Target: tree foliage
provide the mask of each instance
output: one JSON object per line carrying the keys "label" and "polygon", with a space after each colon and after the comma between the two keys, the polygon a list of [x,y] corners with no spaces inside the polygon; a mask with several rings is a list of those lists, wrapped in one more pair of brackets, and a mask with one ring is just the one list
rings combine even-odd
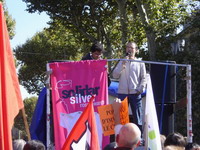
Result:
{"label": "tree foliage", "polygon": [[4,0],[0,0],[0,2],[3,2],[4,11],[5,19],[6,17],[6,22],[9,34],[11,40],[14,36],[15,34],[15,26],[16,22],[15,21],[9,13],[8,11]]}
{"label": "tree foliage", "polygon": [[[185,51],[181,52],[174,57],[177,62],[177,63],[190,64],[191,64],[192,68],[192,111],[193,127],[194,141],[197,142],[198,142],[200,138],[199,131],[200,133],[199,127],[200,123],[199,115],[200,111],[199,108],[200,104],[199,102],[200,96],[199,92],[200,88],[200,83],[198,79],[199,78],[200,70],[199,66],[200,60],[200,53],[196,51]],[[177,121],[176,127],[176,131],[182,133],[183,135],[187,135],[186,128],[187,124],[186,123],[186,112],[187,108],[180,110],[177,112],[176,123]],[[179,94],[180,98],[186,97],[186,86],[184,83],[179,90]],[[183,80],[185,77],[185,71],[184,74],[181,79]]]}
{"label": "tree foliage", "polygon": [[[53,20],[55,19],[60,21],[64,25],[68,28],[76,30],[83,35],[88,39],[92,41],[98,40],[105,44],[107,49],[107,56],[111,57],[112,53],[118,48],[122,48],[126,41],[133,40],[137,42],[141,45],[147,40],[148,42],[151,59],[155,59],[155,53],[158,48],[153,45],[158,45],[157,39],[164,36],[165,37],[170,35],[174,33],[176,29],[184,19],[186,12],[184,5],[181,0],[166,0],[161,2],[157,0],[150,1],[142,0],[143,1],[133,0],[122,1],[118,0],[114,1],[100,0],[97,1],[91,0],[84,1],[76,0],[71,1],[67,0],[58,1],[50,0],[34,1],[36,0],[24,0],[27,4],[29,12],[41,12],[45,11]],[[113,31],[117,30],[117,33]],[[116,33],[114,36],[113,33]]]}
{"label": "tree foliage", "polygon": [[[178,61],[176,62],[178,63],[191,64],[192,70],[192,113],[193,125],[194,141],[199,143],[200,135],[199,136],[200,128],[199,130],[200,121],[199,117],[200,109],[199,110],[200,104],[199,100],[200,98],[200,93],[199,95],[200,87],[200,83],[199,78],[200,70],[199,66],[200,60],[200,37],[199,33],[200,27],[199,20],[200,22],[200,13],[198,9],[197,12],[193,13],[192,17],[190,18],[189,19],[189,25],[187,29],[187,33],[188,32],[186,37],[184,36],[181,38],[185,39],[185,44],[184,51],[180,52],[176,55],[174,56],[174,60]],[[177,129],[180,131],[183,131],[187,132],[184,129],[182,122],[177,125]],[[186,114],[186,111],[181,110],[183,111],[179,114],[178,118],[183,119],[183,114],[187,115]],[[180,92],[180,93],[185,94],[185,91],[184,93],[182,89]],[[180,122],[183,120],[179,121]]]}
{"label": "tree foliage", "polygon": [[[114,1],[100,0],[95,1],[91,0],[82,1],[80,0],[60,0],[62,1],[46,0],[39,1],[31,0],[23,0],[27,5],[29,13],[40,12],[38,13],[45,12],[51,17],[50,25],[50,29],[42,31],[41,33],[37,33],[32,39],[27,40],[25,44],[18,46],[15,50],[17,59],[20,61],[21,68],[19,71],[19,76],[21,84],[25,86],[29,93],[38,93],[44,85],[44,75],[46,63],[51,60],[60,59],[78,60],[84,52],[89,51],[90,44],[97,40],[102,42],[105,47],[105,58],[111,58],[122,57],[125,52],[124,50],[125,42],[130,41],[135,41],[139,47],[143,46],[144,48],[140,53],[143,58],[149,59],[155,59],[155,56],[161,57],[158,55],[163,52],[162,48],[163,40],[166,41],[167,37],[175,33],[176,29],[184,20],[185,14],[185,10],[180,0],[166,0],[161,3],[157,0],[151,1],[140,1],[140,3],[136,0],[128,0],[124,1],[118,0]],[[150,54],[144,46],[147,43]]]}
{"label": "tree foliage", "polygon": [[[20,68],[18,72],[19,76],[20,83],[26,88],[29,93],[35,93],[39,94],[39,93],[44,86],[45,79],[46,65],[49,61],[60,60],[75,60],[80,59],[79,52],[80,54],[83,50],[79,47],[85,47],[84,44],[81,45],[75,35],[69,31],[70,32],[66,32],[66,29],[62,26],[60,26],[59,30],[58,30],[47,29],[41,32],[37,33],[30,39],[28,39],[24,45],[17,46],[14,50],[16,58],[21,61],[17,61]],[[57,28],[58,29],[58,25]]]}

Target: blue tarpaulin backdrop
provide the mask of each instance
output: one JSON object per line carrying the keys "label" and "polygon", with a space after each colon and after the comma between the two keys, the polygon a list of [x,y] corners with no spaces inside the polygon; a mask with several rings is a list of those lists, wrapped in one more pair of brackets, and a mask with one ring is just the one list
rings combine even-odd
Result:
{"label": "blue tarpaulin backdrop", "polygon": [[46,88],[42,88],[44,89],[40,92],[38,99],[35,110],[33,115],[31,124],[30,129],[31,139],[39,140],[44,143],[45,146],[46,144]]}

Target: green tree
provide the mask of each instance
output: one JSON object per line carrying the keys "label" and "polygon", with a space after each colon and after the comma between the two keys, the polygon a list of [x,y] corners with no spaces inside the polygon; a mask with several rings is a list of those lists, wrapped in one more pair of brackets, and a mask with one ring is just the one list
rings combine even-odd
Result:
{"label": "green tree", "polygon": [[1,3],[2,1],[4,9],[4,14],[6,18],[6,22],[9,34],[11,40],[14,36],[15,34],[15,26],[16,22],[15,21],[12,17],[11,14],[10,16],[8,11],[4,0],[0,0]]}
{"label": "green tree", "polygon": [[[183,4],[181,0],[170,0],[162,1],[154,0],[150,1],[142,0],[143,1],[134,0],[120,1],[122,0],[110,1],[105,0],[97,1],[83,1],[79,0],[71,1],[58,1],[48,0],[44,1],[24,0],[27,4],[29,12],[37,12],[35,11],[43,12],[43,11],[47,12],[53,20],[55,19],[60,21],[64,25],[71,28],[76,30],[80,33],[86,38],[91,41],[98,40],[106,43],[107,55],[109,58],[113,52],[115,55],[119,49],[122,54],[122,48],[125,42],[129,40],[135,40],[141,45],[147,41],[150,58],[155,60],[156,56],[156,52],[158,51],[159,39],[161,37],[165,37],[165,38],[171,34],[174,34],[177,28],[184,20],[186,13],[185,5]],[[116,34],[115,29],[117,32]]]}
{"label": "green tree", "polygon": [[[180,52],[172,58],[178,62],[176,63],[191,64],[192,68],[192,113],[193,125],[194,141],[199,143],[200,135],[199,136],[200,128],[199,130],[200,122],[200,117],[199,119],[200,110],[198,109],[200,106],[200,101],[199,103],[200,95],[199,93],[200,89],[200,83],[199,78],[200,70],[199,66],[200,60],[200,36],[198,32],[200,28],[200,13],[198,9],[192,16],[189,20],[188,26],[185,31],[183,35],[182,35],[178,37],[185,40],[185,44],[184,51]],[[180,118],[180,123],[184,113],[186,117],[186,110],[181,110],[181,112],[179,113],[177,118]],[[177,125],[177,129],[180,131],[185,131],[184,128],[183,124],[179,123]],[[187,94],[182,90],[181,89],[180,93],[185,94]]]}
{"label": "green tree", "polygon": [[[168,36],[172,35],[183,19],[185,15],[185,10],[179,1],[172,0],[167,0],[160,3],[156,0],[147,2],[145,1],[130,0],[124,1],[119,0],[115,1],[108,1],[104,0],[98,1],[83,1],[79,0],[67,1],[61,1],[47,0],[45,1],[23,0],[27,3],[28,11],[32,13],[37,11],[41,12],[45,11],[51,17],[50,28],[38,33],[31,39],[27,40],[25,44],[18,46],[15,50],[16,56],[22,68],[19,71],[19,76],[21,84],[27,89],[29,93],[38,93],[44,85],[45,74],[45,66],[48,61],[62,59],[75,60],[79,60],[82,54],[89,50],[91,43],[96,40],[100,41],[106,45],[105,48],[106,49],[105,56],[108,58],[114,58],[123,56],[124,50],[125,42],[129,40],[137,42],[139,47],[143,45],[147,42],[150,56],[150,59],[155,59],[156,52],[161,59],[160,55],[164,51],[162,47]],[[141,53],[142,58],[148,59],[148,54],[145,48]],[[167,58],[166,56],[164,54],[163,58]]]}
{"label": "green tree", "polygon": [[[188,18],[183,31],[177,35],[169,37],[165,41],[163,40],[162,42],[164,46],[164,47],[159,55],[162,60],[166,59],[174,61],[174,60],[179,64],[190,64],[192,67],[192,114],[194,141],[198,143],[200,138],[199,133],[199,124],[200,126],[199,111],[200,104],[199,100],[200,96],[199,91],[200,83],[198,79],[199,77],[200,71],[199,67],[200,59],[200,38],[199,34],[200,24],[199,25],[200,17],[199,8],[193,11],[192,16]],[[183,99],[186,98],[187,91],[186,90],[186,69],[183,67],[179,67],[178,66],[176,76],[177,74],[177,100]],[[187,109],[185,105],[185,108],[179,109],[175,112],[175,131],[182,133],[183,135],[187,135],[187,123],[186,125],[187,119]],[[174,52],[172,56],[171,51],[171,43],[175,43],[179,40],[183,40],[184,42],[177,53]]]}
{"label": "green tree", "polygon": [[[176,59],[177,63],[187,64],[191,64],[192,68],[192,111],[193,127],[194,141],[197,142],[199,141],[200,137],[199,133],[200,131],[199,127],[200,123],[199,113],[200,113],[199,107],[200,105],[200,101],[199,103],[200,96],[199,92],[200,88],[200,83],[198,79],[199,77],[200,71],[199,67],[200,59],[200,55],[198,51],[193,51],[189,50],[191,51],[185,51],[181,52],[174,57]],[[187,135],[186,128],[187,124],[186,123],[186,108],[179,110],[176,114],[176,131],[182,133],[183,135]],[[186,86],[184,83],[181,88],[178,92],[181,93],[178,98],[182,98],[186,97]],[[185,71],[184,74],[181,79],[184,79],[185,75]],[[196,42],[198,41],[199,43],[199,39],[197,40],[196,38]],[[200,49],[200,44],[199,47]]]}
{"label": "green tree", "polygon": [[80,43],[80,40],[70,31],[69,31],[63,26],[58,23],[57,22],[57,27],[56,29],[52,28],[46,29],[43,31],[35,34],[32,38],[27,40],[25,44],[17,46],[14,50],[16,58],[17,58],[18,62],[18,66],[20,66],[18,72],[20,83],[25,87],[28,92],[33,94],[35,93],[39,94],[39,93],[44,86],[45,79],[46,65],[49,61],[62,60],[80,60],[81,58],[81,54],[85,52],[87,50],[88,52],[88,44],[87,46],[88,41],[86,39],[85,41]]}
{"label": "green tree", "polygon": [[[78,32],[78,35],[83,36],[87,39],[93,42],[97,40],[103,42],[101,43],[106,43],[108,49],[111,49],[111,44],[110,39],[112,38],[108,35],[112,29],[113,28],[108,26],[112,21],[114,25],[115,24],[114,19],[115,21],[115,13],[112,12],[117,10],[112,8],[114,3],[110,2],[109,3],[105,1],[84,1],[76,0],[74,1],[46,1],[42,2],[42,1],[38,2],[34,1],[25,1],[26,3],[31,2],[26,6],[30,7],[29,12],[34,12],[37,10],[40,12],[45,11],[49,14],[52,19],[52,22],[57,21],[59,21],[65,26],[71,30],[73,30],[75,34]],[[106,51],[109,53],[112,51]],[[111,53],[107,55],[111,56]],[[58,11],[61,10],[62,8],[62,11]]]}
{"label": "green tree", "polygon": [[[24,107],[25,111],[28,124],[29,128],[31,123],[32,118],[35,108],[37,101],[37,97],[32,97],[24,99]],[[20,112],[16,117],[14,123],[14,127],[15,127],[20,130],[22,131],[22,136],[23,134],[24,138],[28,138],[25,136],[28,134],[26,134],[24,122],[21,111]]]}

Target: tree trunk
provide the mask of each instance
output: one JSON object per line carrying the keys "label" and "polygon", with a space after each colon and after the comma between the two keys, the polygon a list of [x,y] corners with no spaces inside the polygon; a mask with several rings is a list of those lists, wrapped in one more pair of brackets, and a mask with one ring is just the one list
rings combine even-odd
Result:
{"label": "tree trunk", "polygon": [[156,60],[156,49],[157,51],[156,36],[154,30],[154,28],[149,24],[149,20],[147,15],[146,12],[146,11],[141,1],[142,0],[135,0],[138,11],[142,22],[145,28],[145,31],[148,43],[146,44],[148,44],[148,48],[150,60]]}
{"label": "tree trunk", "polygon": [[148,43],[149,57],[151,61],[156,60],[156,52],[157,48],[156,41],[155,42],[156,37],[154,32],[150,30],[145,30],[147,38]]}
{"label": "tree trunk", "polygon": [[127,21],[126,6],[126,2],[128,1],[124,0],[116,0],[116,3],[117,1],[120,17],[121,29],[122,33],[121,42],[122,40],[122,45],[125,45],[127,41]]}

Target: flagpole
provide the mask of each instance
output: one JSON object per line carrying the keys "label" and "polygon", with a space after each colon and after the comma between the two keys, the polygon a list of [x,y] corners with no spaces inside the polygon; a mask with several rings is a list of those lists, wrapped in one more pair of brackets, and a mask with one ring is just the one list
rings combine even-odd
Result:
{"label": "flagpole", "polygon": [[25,127],[25,128],[27,135],[28,140],[31,140],[31,138],[28,124],[26,116],[25,109],[23,108],[19,111],[21,111],[24,123]]}

